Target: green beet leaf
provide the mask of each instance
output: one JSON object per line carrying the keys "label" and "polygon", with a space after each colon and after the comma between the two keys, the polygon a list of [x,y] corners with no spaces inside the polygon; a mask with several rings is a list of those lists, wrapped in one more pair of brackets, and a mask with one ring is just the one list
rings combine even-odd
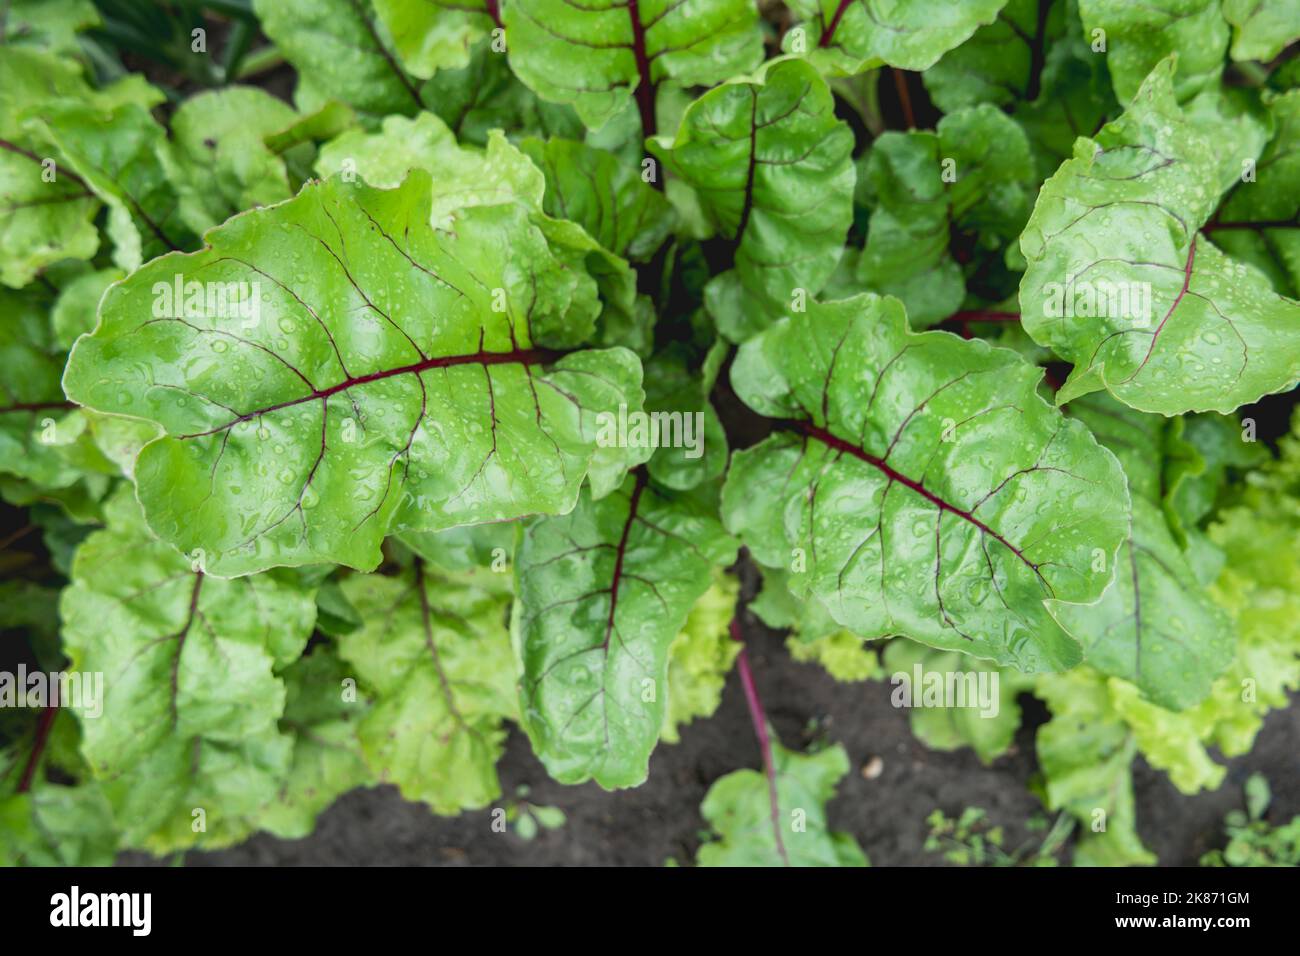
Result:
{"label": "green beet leaf", "polygon": [[586,492],[568,516],[535,519],[524,525],[516,555],[516,599],[511,630],[521,664],[520,711],[535,750],[554,778],[569,784],[592,779],[607,788],[633,787],[645,781],[649,756],[664,723],[670,645],[681,631],[693,604],[709,589],[711,569],[734,561],[736,544],[720,526],[707,495],[661,492],[639,470],[627,478],[619,492],[593,503]]}
{"label": "green beet leaf", "polygon": [[1216,144],[1186,118],[1172,96],[1172,58],[1159,64],[1122,117],[1104,127],[1094,140],[1080,138],[1072,158],[1044,185],[1020,244],[1029,265],[1020,286],[1022,323],[1032,337],[1075,365],[1057,398],[1058,404],[1103,388],[1130,407],[1169,415],[1210,410],[1226,413],[1261,396],[1291,387],[1300,376],[1300,306],[1275,294],[1262,273],[1223,254],[1200,230],[1216,207],[1219,192]]}
{"label": "green beet leaf", "polygon": [[[390,528],[427,530],[569,509],[596,450],[596,414],[640,405],[640,363],[628,351],[562,351],[579,343],[593,322],[593,281],[558,262],[520,209],[509,207],[466,209],[451,233],[429,227],[430,177],[417,169],[400,189],[384,191],[336,178],[308,187],[292,201],[235,219],[207,236],[211,247],[191,257],[158,259],[112,290],[102,305],[100,326],[75,347],[63,382],[69,395],[89,407],[157,422],[168,433],[142,450],[135,471],[146,519],[157,533],[187,553],[199,551],[208,571],[229,576],[276,566],[330,562],[368,569],[379,562],[378,545]],[[191,299],[184,283],[206,291],[236,289],[224,306]]]}
{"label": "green beet leaf", "polygon": [[[313,628],[314,596],[286,577],[267,575],[230,581],[204,575],[187,558],[151,536],[128,489],[116,495],[107,508],[108,527],[91,535],[78,550],[72,569],[72,583],[60,599],[64,643],[74,671],[103,674],[102,715],[85,699],[76,711],[82,725],[82,752],[95,774],[102,779],[128,844],[162,852],[197,841],[212,847],[242,839],[253,827],[251,819],[262,804],[270,801],[288,766],[291,744],[275,727],[284,707],[285,690],[274,670],[296,659]],[[207,830],[192,830],[193,808],[203,809]]]}
{"label": "green beet leaf", "polygon": [[700,866],[775,866],[866,867],[867,858],[851,835],[830,830],[825,808],[850,767],[846,751],[838,744],[811,756],[787,750],[778,743],[772,745],[774,785],[758,770],[738,770],[716,781],[706,795],[700,810],[715,835],[698,849],[697,861]]}
{"label": "green beet leaf", "polygon": [[781,423],[776,435],[734,456],[723,497],[723,518],[761,564],[792,570],[788,583],[795,594],[815,596],[838,622],[866,639],[901,634],[934,647],[962,652],[1027,671],[1067,669],[1082,657],[1078,644],[1048,613],[1049,604],[1095,602],[1112,580],[1114,557],[1127,525],[1127,493],[1119,464],[1076,422],[1066,420],[1034,393],[1040,373],[1011,352],[939,332],[911,334],[898,301],[872,295],[811,307],[807,324],[786,320],[741,347],[730,376],[739,397],[756,411]]}
{"label": "green beet leaf", "polygon": [[666,79],[682,86],[709,86],[756,67],[762,58],[762,39],[755,6],[746,0],[600,0],[577,4],[563,0],[512,0],[505,4],[504,16],[509,40],[509,65],[518,78],[544,99],[572,105],[586,126],[596,130],[635,101],[646,138],[656,134],[655,88]]}
{"label": "green beet leaf", "polygon": [[1164,420],[1128,409],[1106,396],[1089,396],[1070,405],[1071,413],[1089,425],[1096,438],[1122,460],[1130,480],[1132,511],[1127,537],[1118,554],[1116,580],[1095,605],[1058,608],[1057,617],[1084,646],[1086,662],[1102,672],[1134,683],[1151,701],[1174,710],[1192,706],[1209,694],[1211,684],[1233,658],[1234,633],[1229,619],[1208,594],[1169,524],[1160,498]]}
{"label": "green beet leaf", "polygon": [[992,22],[1008,0],[965,0],[959,3],[931,3],[924,0],[794,0],[788,5],[802,22],[787,33],[782,43],[785,50],[810,57],[822,69],[833,74],[855,74],[883,64],[909,70],[923,70],[933,65],[944,53],[965,42],[980,26]]}
{"label": "green beet leaf", "polygon": [[762,329],[775,317],[800,307],[821,289],[835,268],[852,215],[853,169],[851,161],[852,136],[846,124],[836,119],[830,89],[812,67],[799,60],[775,61],[753,77],[736,80],[705,94],[687,109],[672,146],[657,142],[652,149],[696,191],[702,208],[719,233],[735,245],[734,268],[710,280],[705,299],[722,333],[737,342]]}
{"label": "green beet leaf", "polygon": [[510,644],[505,624],[509,597],[509,575],[488,570],[457,574],[438,571],[418,560],[400,576],[352,576],[344,582],[343,591],[364,620],[361,628],[339,639],[340,655],[355,671],[361,685],[373,692],[374,702],[357,729],[365,761],[378,781],[395,784],[407,799],[423,801],[440,815],[484,807],[501,794],[495,768],[505,743],[504,719],[515,718],[515,694]]}

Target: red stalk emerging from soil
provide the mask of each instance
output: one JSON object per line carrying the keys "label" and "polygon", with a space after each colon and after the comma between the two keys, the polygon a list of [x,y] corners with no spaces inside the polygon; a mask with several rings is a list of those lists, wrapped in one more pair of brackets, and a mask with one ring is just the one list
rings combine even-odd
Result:
{"label": "red stalk emerging from soil", "polygon": [[777,849],[784,865],[789,867],[790,861],[781,835],[780,814],[776,780],[776,774],[766,716],[759,697],[748,660],[747,649],[740,631],[738,618],[733,617],[730,626],[731,638],[741,645],[737,660],[737,667],[745,694],[751,718],[759,744],[768,785],[771,823]]}

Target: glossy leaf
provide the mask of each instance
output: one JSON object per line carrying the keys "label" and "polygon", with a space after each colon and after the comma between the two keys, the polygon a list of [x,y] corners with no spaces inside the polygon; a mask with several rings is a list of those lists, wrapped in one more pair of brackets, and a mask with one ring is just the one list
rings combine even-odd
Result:
{"label": "glossy leaf", "polygon": [[649,756],[664,724],[670,646],[683,627],[692,606],[709,588],[711,569],[734,561],[736,545],[713,515],[707,496],[674,494],[656,489],[640,470],[627,478],[619,492],[593,503],[585,491],[573,512],[563,517],[541,518],[525,523],[516,554],[516,603],[513,610],[512,635],[521,665],[520,704],[523,724],[539,757],[556,780],[570,784],[592,779],[608,789],[635,786],[645,781]]}
{"label": "glossy leaf", "polygon": [[546,175],[545,211],[551,216],[571,220],[579,224],[601,245],[617,255],[637,261],[649,259],[668,235],[674,224],[671,210],[664,195],[642,180],[641,166],[628,163],[608,152],[571,140],[552,138],[546,141],[530,138],[520,143],[520,148]]}
{"label": "glossy leaf", "polygon": [[1020,246],[1029,264],[1020,289],[1022,323],[1031,336],[1076,366],[1057,396],[1058,404],[1103,387],[1130,407],[1172,415],[1192,410],[1228,412],[1263,395],[1290,387],[1300,375],[1300,305],[1276,296],[1262,274],[1224,255],[1199,230],[1209,218],[1218,198],[1216,146],[1187,121],[1174,100],[1171,85],[1173,60],[1166,60],[1151,75],[1125,114],[1102,129],[1095,140],[1080,138],[1071,159],[1043,186]]}
{"label": "glossy leaf", "polygon": [[711,86],[757,66],[762,58],[762,38],[754,5],[744,0],[596,0],[578,5],[561,0],[515,0],[506,4],[504,14],[509,40],[509,63],[518,78],[544,99],[573,105],[582,121],[593,130],[602,126],[636,99],[641,112],[644,136],[654,136],[654,95],[656,86],[667,79],[683,86]]}
{"label": "glossy leaf", "polygon": [[1127,409],[1107,396],[1091,396],[1070,405],[1071,412],[1087,424],[1100,442],[1120,456],[1130,477],[1132,511],[1127,538],[1116,557],[1116,581],[1095,605],[1059,608],[1058,619],[1083,644],[1086,662],[1104,673],[1131,681],[1149,699],[1169,709],[1184,709],[1208,695],[1211,683],[1231,662],[1235,637],[1228,618],[1209,597],[1168,523],[1162,505],[1162,420]]}
{"label": "glossy leaf", "polygon": [[595,281],[601,300],[595,342],[604,345],[621,345],[645,352],[647,330],[636,327],[635,276],[625,260],[604,248],[578,224],[544,213],[545,177],[524,153],[506,141],[500,131],[490,133],[486,151],[459,146],[453,133],[434,114],[422,113],[413,120],[389,116],[378,133],[369,134],[353,129],[323,147],[317,167],[323,174],[359,175],[370,184],[387,188],[399,185],[411,169],[426,169],[432,175],[433,195],[430,217],[435,229],[445,230],[459,210],[479,205],[519,204],[545,237],[552,254],[579,273],[588,272]]}
{"label": "glossy leaf", "polygon": [[896,299],[863,296],[811,307],[806,326],[786,319],[740,348],[730,376],[738,396],[754,410],[786,425],[760,445],[735,454],[723,496],[724,520],[762,564],[793,569],[789,584],[796,594],[816,597],[840,624],[866,638],[904,634],[923,643],[1030,671],[1069,668],[1082,657],[1078,644],[1047,612],[1055,603],[1092,603],[1111,581],[1113,557],[1126,527],[1127,493],[1119,465],[1078,423],[1063,419],[1034,392],[1040,373],[1010,352],[940,332],[912,334]]}
{"label": "glossy leaf", "polygon": [[933,65],[944,53],[962,44],[982,25],[991,23],[1008,0],[966,0],[960,3],[934,4],[919,0],[795,0],[789,6],[803,22],[785,35],[784,50],[809,55],[819,67],[832,73],[855,74],[875,66],[888,65],[908,70],[923,70]]}
{"label": "glossy leaf", "polygon": [[[284,704],[284,686],[273,670],[298,657],[311,631],[315,607],[311,593],[274,574],[227,582],[195,571],[187,558],[148,534],[128,489],[108,505],[108,529],[92,534],[76,553],[71,584],[60,599],[64,642],[75,672],[103,674],[104,696],[75,708],[82,725],[82,751],[96,775],[106,779],[105,788],[131,843],[161,851],[199,839],[211,846],[243,838],[252,826],[244,820],[269,798],[288,765],[289,743],[275,728]],[[192,807],[204,808],[210,826],[205,837],[189,829]]]}
{"label": "glossy leaf", "polygon": [[672,145],[652,144],[653,150],[698,193],[702,208],[720,235],[735,244],[734,268],[710,280],[705,298],[722,334],[741,341],[822,288],[834,269],[851,219],[854,176],[850,155],[853,139],[847,125],[836,119],[830,90],[812,67],[798,59],[772,62],[752,78],[741,78],[704,94],[687,109]]}
{"label": "glossy leaf", "polygon": [[1032,164],[1028,139],[1017,124],[991,105],[983,105],[953,112],[941,119],[936,132],[885,133],[875,140],[862,169],[861,192],[872,207],[866,244],[855,273],[868,290],[895,295],[903,301],[913,326],[928,326],[958,311],[965,294],[964,276],[949,250],[955,228],[980,232],[982,241],[991,244],[1017,237],[1029,213]]}
{"label": "glossy leaf", "polygon": [[[545,347],[574,347],[589,333],[597,306],[593,281],[555,259],[522,210],[506,207],[466,209],[450,234],[429,228],[430,179],[416,170],[398,190],[382,191],[336,179],[307,187],[294,200],[237,218],[208,235],[209,249],[190,257],[158,259],[109,292],[96,333],[77,342],[64,378],[69,396],[90,407],[158,422],[168,435],[146,447],[135,465],[140,498],[154,531],[186,552],[201,549],[209,572],[237,575],[274,566],[329,562],[370,569],[379,561],[378,545],[389,529],[427,530],[570,508],[595,451],[597,412],[641,405],[636,356],[619,350],[558,353]],[[255,308],[198,306],[191,319],[177,296],[170,311],[159,305],[177,282],[242,283]],[[510,262],[495,255],[504,246],[514,251]]]}
{"label": "glossy leaf", "polygon": [[1182,102],[1217,82],[1222,72],[1230,30],[1222,15],[1219,0],[1175,0],[1157,5],[1131,3],[1126,0],[1079,0],[1079,10],[1085,33],[1092,36],[1097,29],[1105,32],[1105,59],[1120,103],[1127,103],[1135,97],[1148,74],[1172,52],[1178,55],[1173,87]]}

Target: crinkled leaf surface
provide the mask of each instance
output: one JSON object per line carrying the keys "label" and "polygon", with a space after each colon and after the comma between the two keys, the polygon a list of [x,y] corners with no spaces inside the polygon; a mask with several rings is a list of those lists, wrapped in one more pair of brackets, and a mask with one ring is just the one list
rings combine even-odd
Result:
{"label": "crinkled leaf surface", "polygon": [[1062,39],[1070,24],[1070,4],[1064,0],[1009,0],[993,20],[977,29],[969,39],[947,52],[921,75],[934,104],[947,113],[964,106],[988,103],[1004,106],[1023,100],[1035,101],[1042,89],[1043,56]]}
{"label": "crinkled leaf surface", "polygon": [[[552,256],[544,238],[517,207],[477,207],[457,216],[453,233],[429,227],[430,179],[419,169],[397,190],[384,191],[335,179],[307,187],[292,201],[238,217],[207,236],[211,247],[193,256],[157,259],[108,293],[95,334],[79,341],[69,361],[64,386],[83,405],[158,422],[168,434],[144,448],[135,466],[140,498],[151,528],[184,551],[202,549],[208,571],[235,575],[274,566],[329,562],[370,569],[379,562],[378,544],[391,528],[426,530],[570,509],[595,450],[597,412],[640,405],[640,362],[626,351],[556,353],[541,346],[576,346],[592,326],[593,283]],[[181,308],[156,319],[156,285],[173,286],[179,280],[245,284],[260,291],[253,318],[236,309]]]}
{"label": "crinkled leaf surface", "polygon": [[933,3],[922,0],[794,0],[789,5],[801,21],[797,38],[802,47],[797,49],[794,31],[786,31],[784,49],[808,55],[822,69],[834,73],[853,74],[884,64],[908,70],[923,70],[933,65],[945,52],[961,45],[982,25],[991,23],[1008,0],[965,0],[959,3]]}
{"label": "crinkled leaf surface", "polygon": [[492,50],[487,40],[472,47],[468,64],[460,69],[441,69],[425,86],[430,108],[452,128],[463,143],[485,146],[491,129],[506,129],[517,135],[554,136],[581,139],[587,129],[570,106],[543,100],[515,77],[505,56]]}
{"label": "crinkled leaf surface", "polygon": [[989,104],[952,111],[940,121],[936,132],[886,132],[875,140],[862,168],[861,191],[872,207],[866,243],[855,274],[869,290],[898,296],[905,304],[911,323],[926,327],[958,310],[966,293],[962,271],[949,251],[954,228],[978,232],[980,242],[996,244],[1016,237],[1028,216],[1033,169],[1029,142],[1017,123]]}
{"label": "crinkled leaf surface", "polygon": [[62,452],[73,431],[83,426],[79,416],[69,415],[59,382],[63,355],[54,342],[48,319],[42,304],[32,295],[0,289],[0,360],[6,369],[0,384],[0,473],[12,474],[35,482],[44,488],[65,487],[78,478],[78,471]]}
{"label": "crinkled leaf surface", "polygon": [[198,840],[190,828],[192,807],[204,808],[208,818],[208,846],[243,838],[250,826],[243,820],[269,799],[289,763],[290,741],[275,730],[284,702],[284,687],[273,671],[298,657],[311,631],[316,606],[310,592],[275,574],[228,581],[195,572],[190,561],[149,534],[128,491],[120,492],[107,508],[108,528],[90,535],[79,549],[60,605],[65,646],[74,671],[103,674],[102,716],[84,704],[76,709],[82,725],[82,752],[105,788],[131,843],[161,850]]}
{"label": "crinkled leaf surface", "polygon": [[[905,638],[888,643],[883,656],[883,673],[892,685],[891,699],[897,707],[902,701],[907,701],[909,722],[913,733],[931,749],[948,752],[969,745],[986,766],[1009,750],[1020,725],[1021,711],[1016,697],[1034,687],[1034,678],[1011,670],[1003,670],[983,662],[972,662],[953,652],[937,651]],[[954,686],[965,697],[950,703],[945,700],[943,688]],[[931,697],[936,686],[940,693]]]}
{"label": "crinkled leaf surface", "polygon": [[1135,683],[1150,700],[1174,710],[1189,707],[1206,696],[1213,681],[1232,660],[1234,636],[1229,619],[1209,597],[1169,526],[1160,501],[1160,474],[1162,467],[1161,420],[1126,408],[1107,396],[1090,396],[1070,405],[1071,414],[1085,421],[1099,441],[1120,456],[1130,476],[1132,512],[1127,538],[1116,557],[1116,580],[1098,603],[1084,607],[1075,606],[1058,608],[1058,619],[1083,644],[1086,661],[1102,672]]}
{"label": "crinkled leaf surface", "polygon": [[369,703],[344,683],[354,675],[330,647],[320,646],[284,670],[282,675],[286,688],[286,704],[280,727],[294,737],[291,769],[272,802],[259,816],[259,827],[289,840],[306,836],[314,829],[317,816],[341,795],[357,787],[370,785],[375,781],[364,760],[358,730]]}
{"label": "crinkled leaf surface", "polygon": [[663,194],[642,180],[640,164],[628,163],[613,153],[571,140],[554,138],[544,141],[529,137],[519,146],[546,175],[545,210],[549,215],[577,222],[601,245],[615,254],[639,261],[648,259],[662,243],[674,226],[672,211]]}
{"label": "crinkled leaf surface", "polygon": [[923,643],[1030,671],[1067,668],[1079,661],[1080,647],[1048,614],[1047,602],[1095,602],[1112,579],[1111,561],[1126,527],[1127,493],[1119,464],[1079,423],[1066,420],[1035,393],[1039,372],[1011,352],[939,332],[912,334],[897,299],[863,296],[810,307],[806,324],[785,320],[741,347],[730,376],[737,395],[752,409],[785,425],[760,445],[735,454],[723,494],[723,517],[760,563],[797,570],[788,580],[795,594],[816,596],[839,623],[865,638],[904,634]]}
{"label": "crinkled leaf surface", "polygon": [[711,567],[732,563],[737,547],[714,516],[716,507],[704,493],[689,496],[658,490],[640,470],[629,476],[619,491],[595,503],[585,491],[570,515],[535,519],[525,524],[516,554],[516,599],[512,624],[513,639],[522,670],[520,693],[522,720],[538,755],[556,780],[570,784],[593,779],[606,788],[634,787],[646,779],[649,758],[664,721],[669,650],[695,601],[709,588]]}
{"label": "crinkled leaf surface", "polygon": [[0,866],[84,867],[112,865],[116,856],[117,838],[111,808],[99,787],[93,783],[71,786],[36,783],[29,792],[0,795]]}
{"label": "crinkled leaf surface", "polygon": [[837,263],[852,216],[854,173],[851,160],[853,137],[847,125],[835,118],[831,91],[813,68],[802,60],[774,61],[753,77],[730,82],[709,92],[689,106],[672,144],[652,143],[653,150],[696,191],[705,212],[721,236],[735,243],[734,269],[710,280],[705,299],[722,332],[734,340],[743,340],[789,309],[798,288],[810,299],[826,283]]}
{"label": "crinkled leaf surface", "polygon": [[788,637],[785,646],[792,659],[801,662],[815,662],[824,668],[829,675],[837,681],[851,683],[879,677],[881,672],[881,662],[874,645],[864,644],[861,638],[844,629],[839,629],[814,640],[807,640],[797,634]]}
{"label": "crinkled leaf surface", "polygon": [[414,76],[428,79],[438,70],[462,68],[469,62],[470,51],[474,44],[488,35],[499,23],[496,18],[500,0],[374,0],[374,9],[379,20],[387,30],[403,66]]}
{"label": "crinkled leaf surface", "polygon": [[58,150],[83,187],[97,195],[109,208],[107,231],[114,243],[114,262],[127,271],[164,252],[194,246],[194,236],[177,215],[179,202],[174,186],[167,177],[163,154],[170,148],[166,132],[139,102],[127,102],[110,106],[70,101],[48,105],[39,114],[41,134]]}
{"label": "crinkled leaf surface", "polygon": [[647,465],[650,474],[660,485],[679,490],[689,490],[721,476],[726,468],[728,457],[728,441],[721,422],[708,396],[713,384],[713,377],[706,368],[691,368],[683,349],[672,344],[646,362],[646,412],[653,416],[658,414],[660,446],[654,450]]}
{"label": "crinkled leaf surface", "polygon": [[1238,182],[1208,228],[1216,244],[1235,257],[1256,266],[1267,274],[1279,294],[1293,298],[1300,294],[1300,89],[1294,89],[1271,99],[1267,106],[1276,132],[1259,157],[1255,169],[1255,182]]}
{"label": "crinkled leaf surface", "polygon": [[[1022,323],[1031,336],[1076,366],[1057,396],[1058,404],[1103,387],[1130,407],[1172,415],[1192,410],[1224,412],[1290,386],[1300,377],[1300,306],[1275,294],[1262,274],[1224,255],[1198,230],[1208,219],[1218,200],[1216,145],[1187,121],[1174,100],[1171,85],[1172,60],[1165,61],[1151,75],[1124,115],[1102,129],[1095,140],[1080,138],[1072,158],[1044,185],[1020,245],[1029,265],[1020,287]],[[1149,289],[1149,309],[1141,302],[1143,289]]]}
{"label": "crinkled leaf surface", "polygon": [[543,99],[573,105],[582,121],[596,130],[638,98],[646,137],[653,135],[654,87],[666,79],[683,86],[709,86],[756,67],[763,57],[756,7],[745,0],[594,0],[578,4],[565,0],[512,0],[503,11],[508,33],[510,69]]}
{"label": "crinkled leaf surface", "polygon": [[254,0],[253,7],[261,27],[299,72],[295,101],[306,112],[316,108],[333,97],[372,117],[396,113],[409,115],[428,105],[419,80],[414,79],[400,66],[394,50],[394,41],[376,15],[373,0]]}
{"label": "crinkled leaf surface", "polygon": [[667,685],[668,700],[660,739],[667,743],[677,743],[681,727],[697,718],[711,716],[718,708],[727,674],[731,669],[742,645],[731,638],[729,626],[733,616],[739,591],[739,580],[714,567],[710,588],[699,598],[691,609],[682,630],[670,645]]}
{"label": "crinkled leaf surface", "polygon": [[769,782],[762,772],[748,769],[732,772],[712,784],[700,808],[715,837],[701,846],[696,858],[700,866],[777,866],[866,867],[868,859],[851,835],[830,830],[825,809],[850,766],[845,750],[839,744],[812,755],[801,754],[772,743],[776,798],[774,807]]}
{"label": "crinkled leaf surface", "polygon": [[1105,31],[1106,45],[1105,56],[1116,94],[1123,104],[1133,99],[1149,72],[1172,53],[1177,53],[1177,67],[1174,77],[1174,88],[1180,102],[1217,83],[1222,72],[1230,30],[1221,12],[1219,0],[1172,0],[1158,4],[1136,3],[1125,0],[1079,0],[1079,10],[1085,33],[1091,36],[1096,29]]}
{"label": "crinkled leaf surface", "polygon": [[88,259],[97,251],[99,240],[92,220],[100,204],[85,182],[58,169],[62,159],[50,145],[26,128],[23,114],[60,98],[91,95],[77,65],[43,51],[0,45],[0,255],[0,283],[15,289],[27,284],[45,267],[64,258]]}
{"label": "crinkled leaf surface", "polygon": [[487,805],[501,793],[495,767],[505,745],[504,719],[515,717],[514,671],[506,621],[510,577],[487,569],[466,574],[440,573],[418,561],[399,577],[371,575],[349,577],[343,584],[343,591],[362,617],[363,627],[339,639],[340,657],[354,668],[361,684],[374,692],[374,703],[357,728],[366,763],[379,781],[395,784],[407,799],[425,801],[436,813],[449,815]]}
{"label": "crinkled leaf surface", "polygon": [[[1082,836],[1073,853],[1076,866],[1152,865],[1157,860],[1142,844],[1136,829],[1131,767],[1136,748],[1132,735],[1111,704],[1106,677],[1086,668],[1067,674],[1040,676],[1036,693],[1045,699],[1052,712],[1052,719],[1038,728],[1035,749],[1045,780],[1047,804],[1051,810],[1067,810],[1079,823]],[[1097,832],[1093,827],[1097,810],[1104,811],[1105,829]]]}
{"label": "crinkled leaf surface", "polygon": [[172,117],[170,129],[173,149],[167,156],[172,160],[171,178],[179,195],[181,219],[198,234],[251,207],[267,205],[287,199],[292,195],[284,159],[266,145],[265,139],[294,125],[299,116],[290,106],[257,87],[234,86],[199,94],[185,101]]}
{"label": "crinkled leaf surface", "polygon": [[[554,256],[573,267],[576,273],[589,272],[596,284],[582,290],[598,313],[596,342],[603,345],[623,345],[642,352],[648,330],[632,332],[635,325],[635,276],[625,260],[602,247],[580,224],[549,216],[544,210],[545,176],[524,153],[508,142],[500,131],[490,133],[486,150],[459,146],[452,131],[433,114],[423,113],[412,119],[388,117],[378,134],[352,130],[323,147],[317,167],[325,176],[340,171],[357,173],[369,183],[384,188],[399,185],[411,169],[427,169],[433,180],[433,197],[430,217],[435,229],[447,229],[456,212],[471,206],[517,204],[530,213],[529,219],[544,235]],[[594,302],[598,289],[601,303]]]}

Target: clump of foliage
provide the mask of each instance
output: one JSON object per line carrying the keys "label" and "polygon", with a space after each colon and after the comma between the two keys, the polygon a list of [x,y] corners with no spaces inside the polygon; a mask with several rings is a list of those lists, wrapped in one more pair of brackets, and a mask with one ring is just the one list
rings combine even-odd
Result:
{"label": "clump of foliage", "polygon": [[1267,780],[1261,775],[1255,774],[1247,779],[1245,786],[1246,810],[1231,810],[1225,818],[1226,847],[1208,852],[1200,860],[1202,866],[1300,867],[1300,815],[1282,826],[1275,826],[1265,819],[1272,796]]}
{"label": "clump of foliage", "polygon": [[[1153,863],[1137,832],[1130,767],[1138,752],[1187,793],[1222,783],[1213,753],[1246,752],[1264,716],[1300,684],[1300,432],[1280,439],[1300,374],[1300,16],[1287,0],[1172,0],[1159,8],[1105,0],[839,1],[273,0],[139,4],[82,0],[11,0],[0,7],[0,485],[15,526],[0,552],[0,620],[30,671],[103,675],[103,699],[0,709],[0,862],[107,864],[124,848],[161,854],[229,846],[258,831],[300,837],[341,793],[385,783],[442,815],[502,805],[520,835],[561,824],[562,810],[503,799],[495,766],[515,725],[556,781],[628,788],[645,781],[652,752],[716,710],[728,672],[738,670],[759,744],[707,792],[700,865],[866,865],[866,854],[827,809],[852,761],[840,744],[801,754],[773,739],[742,637],[748,612],[790,633],[792,655],[850,681],[969,671],[999,688],[988,714],[946,702],[910,711],[921,740],[993,761],[1012,747],[1026,693],[1052,711],[1036,734],[1039,797],[1055,818],[1075,823],[1075,863]],[[1002,859],[993,833],[970,818],[931,821],[947,837]]]}

